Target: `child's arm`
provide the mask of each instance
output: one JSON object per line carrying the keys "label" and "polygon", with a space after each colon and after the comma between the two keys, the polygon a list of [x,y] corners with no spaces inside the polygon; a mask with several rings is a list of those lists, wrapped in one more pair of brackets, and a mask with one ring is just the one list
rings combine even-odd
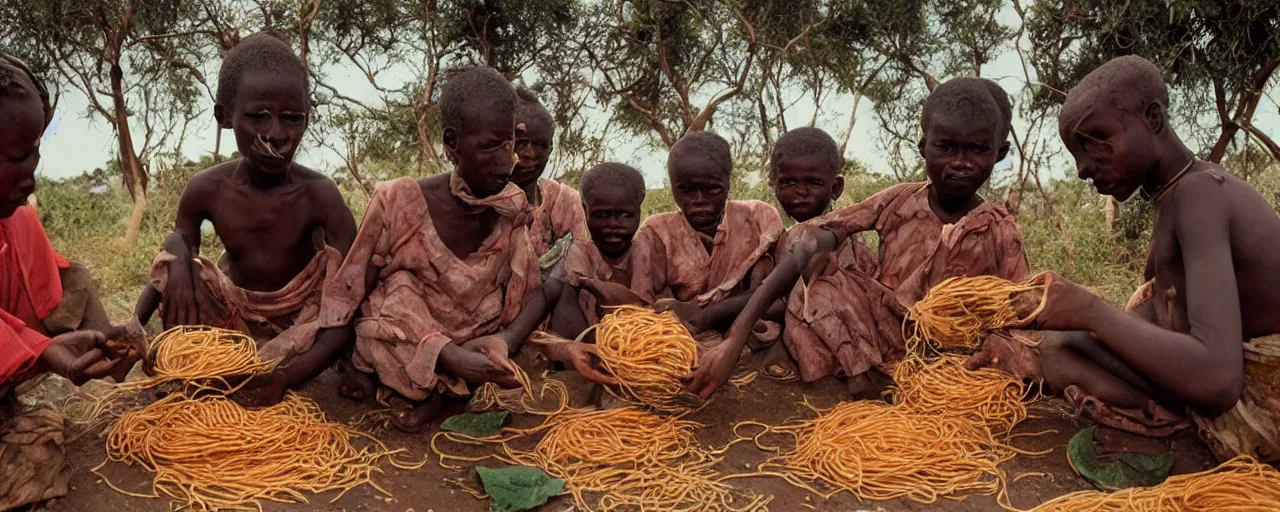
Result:
{"label": "child's arm", "polygon": [[747,298],[723,343],[704,354],[688,388],[692,392],[704,398],[708,397],[726,381],[735,366],[749,335],[755,324],[783,295],[790,291],[802,273],[815,258],[838,247],[836,235],[824,229],[819,229],[797,242],[794,250]]}
{"label": "child's arm", "polygon": [[1215,415],[1227,410],[1238,401],[1243,385],[1243,363],[1241,310],[1230,245],[1230,200],[1222,188],[1206,183],[1195,185],[1196,175],[1188,176],[1170,199],[1175,232],[1183,261],[1186,289],[1177,291],[1185,297],[1190,333],[1186,334],[1165,329],[1136,315],[1124,313],[1081,287],[1051,275],[1047,308],[1037,317],[1037,324],[1044,329],[1090,331],[1127,365],[1186,404],[1208,415]]}
{"label": "child's arm", "polygon": [[167,289],[163,290],[165,303],[164,318],[166,325],[196,325],[200,323],[198,308],[196,304],[194,278],[192,270],[192,258],[199,255],[201,241],[200,230],[202,223],[211,217],[208,202],[216,192],[216,182],[205,173],[199,173],[190,180],[181,197],[176,217],[174,231],[164,240],[163,249],[176,258],[169,263]]}
{"label": "child's arm", "polygon": [[319,197],[323,215],[322,224],[326,237],[326,243],[339,251],[343,256],[347,254],[357,235],[357,226],[353,215],[336,185],[331,180],[325,179],[320,191]]}

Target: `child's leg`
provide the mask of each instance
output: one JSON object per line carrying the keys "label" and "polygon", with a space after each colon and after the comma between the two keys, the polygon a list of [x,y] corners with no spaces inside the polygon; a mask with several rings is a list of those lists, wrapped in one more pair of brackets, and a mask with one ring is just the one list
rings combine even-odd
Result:
{"label": "child's leg", "polygon": [[1051,389],[1060,392],[1073,384],[1105,403],[1116,407],[1142,409],[1153,399],[1154,388],[1138,375],[1108,349],[1086,332],[1046,332],[1044,341],[1040,344],[1041,365],[1045,380]]}
{"label": "child's leg", "polygon": [[336,364],[341,377],[339,388],[339,395],[360,402],[367,400],[373,397],[378,389],[374,374],[366,373],[357,369],[352,362],[351,355],[347,354],[339,358]]}
{"label": "child's leg", "polygon": [[398,414],[394,422],[395,426],[403,431],[414,434],[424,432],[438,414],[444,409],[445,401],[441,392],[432,392],[425,400],[413,404],[411,408]]}
{"label": "child's leg", "polygon": [[588,327],[586,318],[578,300],[579,294],[576,288],[565,286],[553,310],[548,328],[551,332],[566,339],[574,339]]}

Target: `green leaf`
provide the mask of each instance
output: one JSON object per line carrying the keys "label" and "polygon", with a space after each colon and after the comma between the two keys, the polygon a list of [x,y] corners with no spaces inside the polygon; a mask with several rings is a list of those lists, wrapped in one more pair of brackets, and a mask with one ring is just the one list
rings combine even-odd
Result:
{"label": "green leaf", "polygon": [[1094,485],[1102,489],[1111,491],[1134,487],[1148,487],[1160,484],[1166,479],[1172,467],[1174,459],[1171,452],[1155,456],[1133,453],[1122,453],[1111,462],[1098,461],[1093,435],[1095,427],[1089,427],[1078,432],[1068,443],[1067,454],[1069,462],[1074,470]]}
{"label": "green leaf", "polygon": [[495,469],[481,466],[476,468],[485,492],[490,496],[492,512],[515,512],[533,509],[547,502],[549,498],[563,492],[564,480],[550,477],[540,469],[526,466],[517,466]]}
{"label": "green leaf", "polygon": [[475,413],[462,413],[446,419],[441,425],[441,430],[459,432],[474,437],[487,437],[497,434],[507,422],[509,418],[509,413],[502,411],[497,412]]}

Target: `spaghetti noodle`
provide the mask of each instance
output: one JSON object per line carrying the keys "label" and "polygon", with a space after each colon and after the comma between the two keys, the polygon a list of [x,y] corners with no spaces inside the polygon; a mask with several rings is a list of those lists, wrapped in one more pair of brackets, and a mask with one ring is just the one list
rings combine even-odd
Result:
{"label": "spaghetti noodle", "polygon": [[[907,336],[929,343],[934,349],[958,349],[975,350],[979,348],[987,333],[998,329],[1028,324],[1045,307],[1047,283],[1035,277],[1024,283],[1014,283],[995,276],[952,277],[935,286],[909,310],[906,324],[914,324],[915,336]],[[1030,311],[1020,311],[1015,299],[1021,294],[1040,293],[1039,305]]]}
{"label": "spaghetti noodle", "polygon": [[1157,486],[1145,488],[1132,488],[1110,493],[1098,491],[1083,491],[1061,496],[1032,509],[1032,512],[1156,512],[1173,510],[1236,511],[1267,511],[1280,510],[1280,471],[1248,456],[1239,456],[1213,469],[1198,473],[1174,476]]}
{"label": "spaghetti noodle", "polygon": [[608,388],[621,398],[630,402],[646,405],[657,410],[671,412],[685,410],[696,400],[684,391],[684,382],[692,373],[698,362],[698,345],[683,324],[670,312],[656,313],[649,309],[637,307],[619,307],[604,317],[596,327],[596,351],[604,371],[616,378],[620,385]]}

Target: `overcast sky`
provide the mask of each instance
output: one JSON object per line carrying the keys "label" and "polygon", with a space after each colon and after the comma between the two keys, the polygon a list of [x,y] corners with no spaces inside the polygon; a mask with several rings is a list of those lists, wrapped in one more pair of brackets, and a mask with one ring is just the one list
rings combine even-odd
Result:
{"label": "overcast sky", "polygon": [[[64,92],[42,146],[41,175],[55,179],[69,177],[103,166],[118,151],[111,126],[100,119],[89,120],[83,114],[88,111],[86,98],[73,89]],[[888,171],[887,154],[877,147],[879,127],[870,102],[864,100],[860,105],[856,123],[845,155],[866,162],[873,170]],[[643,172],[650,187],[663,186],[665,152],[655,150],[644,139],[622,136],[613,148],[613,159],[635,166]],[[1009,49],[983,68],[984,76],[998,81],[1015,99],[1025,80],[1016,52]],[[215,126],[211,105],[206,105],[206,113],[191,126],[183,148],[187,157],[193,159],[212,153],[215,139]],[[817,124],[838,140],[847,123],[854,99],[849,95],[832,96],[825,101]],[[353,70],[329,70],[327,81],[347,94],[363,101],[375,101],[377,96],[362,74]],[[313,143],[300,148],[298,162],[325,172],[340,166],[341,161],[336,154]],[[1260,106],[1255,124],[1265,132],[1276,136],[1280,121],[1275,104],[1267,97]],[[787,111],[788,125],[793,127],[807,124],[813,113],[812,101],[805,99]],[[407,70],[390,70],[380,76],[384,79],[407,79],[412,74]],[[1000,16],[1002,22],[1016,26],[1018,19],[1008,7]],[[231,133],[224,133],[222,153],[228,153],[235,147]],[[205,75],[217,77],[216,62],[212,62]],[[589,118],[602,125],[604,114],[597,111]],[[1000,167],[1008,168],[1013,159],[1009,158]],[[142,136],[134,133],[135,142]]]}

